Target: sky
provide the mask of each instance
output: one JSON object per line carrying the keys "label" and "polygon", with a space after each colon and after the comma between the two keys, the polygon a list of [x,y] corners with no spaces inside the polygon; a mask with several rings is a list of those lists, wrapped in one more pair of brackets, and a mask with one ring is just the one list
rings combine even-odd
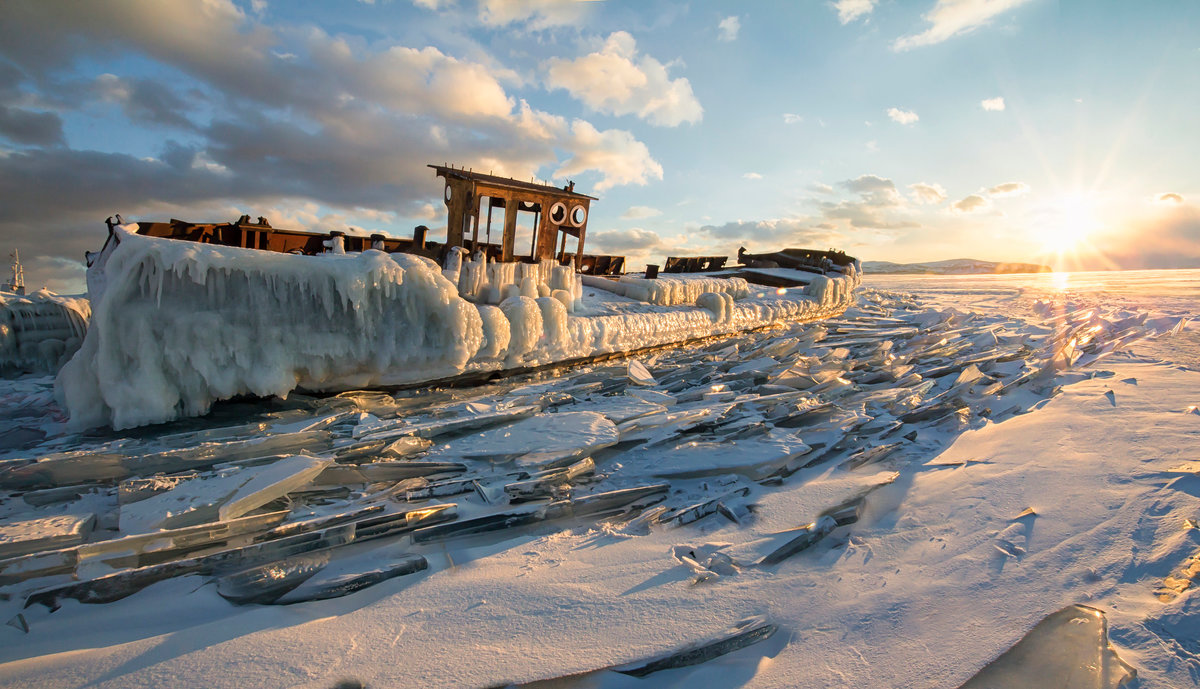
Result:
{"label": "sky", "polygon": [[426,165],[443,163],[560,185],[597,197],[588,222],[587,252],[626,255],[633,268],[674,255],[730,255],[788,247],[840,248],[865,260],[909,262],[962,258],[1043,263],[1061,269],[1200,268],[1200,2],[1133,3],[1114,0],[862,0],[762,2],[641,2],[545,0],[116,0],[81,3],[59,0],[5,0],[0,27],[0,251],[20,250],[28,287],[83,291],[83,253],[104,243],[104,218],[120,212],[126,220],[218,222],[262,214],[276,227],[410,234],[421,223],[445,234],[442,183]]}

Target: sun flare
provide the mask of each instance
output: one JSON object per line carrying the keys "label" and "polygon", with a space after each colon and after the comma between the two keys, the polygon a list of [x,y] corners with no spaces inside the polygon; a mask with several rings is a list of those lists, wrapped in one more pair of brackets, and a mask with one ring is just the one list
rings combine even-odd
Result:
{"label": "sun flare", "polygon": [[1061,198],[1055,208],[1055,219],[1051,226],[1046,228],[1040,238],[1047,253],[1062,255],[1073,252],[1082,246],[1099,226],[1099,222],[1095,205],[1089,197],[1078,193]]}

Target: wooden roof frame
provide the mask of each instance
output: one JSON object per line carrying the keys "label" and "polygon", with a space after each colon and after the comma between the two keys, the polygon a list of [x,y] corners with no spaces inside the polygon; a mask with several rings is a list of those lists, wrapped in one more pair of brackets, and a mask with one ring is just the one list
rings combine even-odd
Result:
{"label": "wooden roof frame", "polygon": [[[576,236],[579,241],[574,255],[577,266],[581,264],[585,242],[587,221],[590,215],[590,202],[599,199],[574,191],[574,182],[564,188],[491,175],[443,165],[429,165],[437,174],[446,181],[444,198],[447,208],[447,246],[464,246],[469,232],[472,250],[478,244],[480,199],[485,196],[490,198],[488,214],[489,222],[491,208],[501,207],[505,209],[501,261],[513,261],[516,235],[517,213],[522,210],[534,212],[537,218],[534,244],[531,259],[535,261],[546,259],[564,259],[565,235]],[[582,220],[578,220],[578,208],[582,208]],[[561,221],[555,219],[557,212],[561,210]],[[555,252],[561,238],[563,248]]]}

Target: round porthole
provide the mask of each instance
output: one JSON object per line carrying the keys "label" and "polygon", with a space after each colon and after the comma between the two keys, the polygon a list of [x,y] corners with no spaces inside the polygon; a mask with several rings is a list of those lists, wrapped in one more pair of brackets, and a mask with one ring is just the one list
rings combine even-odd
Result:
{"label": "round porthole", "polygon": [[565,223],[567,219],[567,210],[565,204],[558,202],[553,204],[550,210],[550,218],[553,223],[557,225],[561,225]]}
{"label": "round porthole", "polygon": [[577,227],[582,227],[586,221],[587,217],[587,211],[583,205],[576,205],[571,209],[570,218],[571,224]]}
{"label": "round porthole", "polygon": [[452,187],[448,185],[445,188],[445,195],[444,193],[445,200],[448,204],[452,198]]}

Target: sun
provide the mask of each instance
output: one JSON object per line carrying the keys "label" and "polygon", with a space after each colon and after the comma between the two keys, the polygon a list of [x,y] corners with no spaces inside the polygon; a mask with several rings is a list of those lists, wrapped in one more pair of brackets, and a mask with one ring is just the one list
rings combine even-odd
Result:
{"label": "sun", "polygon": [[1054,206],[1049,223],[1042,230],[1040,238],[1045,253],[1060,255],[1073,253],[1086,244],[1091,236],[1100,226],[1096,205],[1089,196],[1082,194],[1071,194],[1061,198]]}

